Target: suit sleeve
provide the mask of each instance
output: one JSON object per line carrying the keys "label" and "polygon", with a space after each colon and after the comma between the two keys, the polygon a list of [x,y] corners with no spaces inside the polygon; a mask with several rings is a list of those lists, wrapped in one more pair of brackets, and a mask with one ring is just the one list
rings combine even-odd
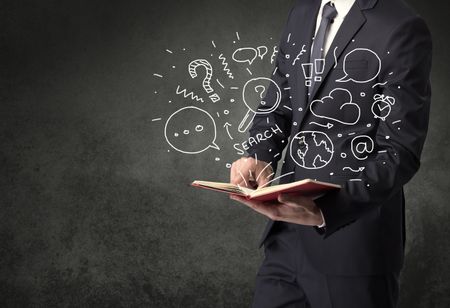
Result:
{"label": "suit sleeve", "polygon": [[264,135],[264,132],[269,131],[273,136],[250,147],[247,151],[250,157],[255,157],[260,160],[270,163],[274,172],[276,173],[277,163],[281,156],[282,151],[288,142],[288,138],[290,134],[292,118],[292,112],[290,96],[288,88],[288,81],[286,75],[289,71],[288,66],[290,63],[286,59],[285,49],[287,42],[289,24],[294,8],[290,11],[287,23],[285,27],[275,60],[275,68],[272,75],[268,77],[273,80],[278,86],[271,84],[267,90],[265,98],[262,100],[265,102],[264,109],[274,105],[277,100],[277,94],[280,89],[281,93],[281,100],[278,106],[273,112],[266,114],[256,114],[253,120],[252,126],[249,130],[250,137],[258,141],[258,135]]}
{"label": "suit sleeve", "polygon": [[[388,81],[386,85],[381,87],[381,94],[396,98],[390,116],[384,121],[380,120],[375,139],[375,149],[365,161],[365,170],[359,174],[357,181],[349,181],[338,191],[326,195],[315,200],[316,204],[322,211],[326,223],[325,238],[356,220],[367,212],[381,205],[399,191],[413,176],[418,171],[420,164],[420,157],[428,128],[431,91],[429,78],[431,66],[432,43],[430,34],[423,20],[417,17],[413,17],[399,25],[387,39],[387,48],[384,52],[386,56],[382,61],[382,68],[378,78],[380,82]],[[392,121],[402,120],[393,126]]]}

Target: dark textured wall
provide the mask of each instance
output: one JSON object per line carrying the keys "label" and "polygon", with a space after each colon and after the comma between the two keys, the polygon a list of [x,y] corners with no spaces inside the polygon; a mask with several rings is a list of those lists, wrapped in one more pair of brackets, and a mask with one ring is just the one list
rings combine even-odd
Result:
{"label": "dark textured wall", "polygon": [[[229,145],[220,152],[209,151],[193,157],[171,151],[164,139],[162,122],[150,121],[158,117],[165,119],[185,102],[173,91],[186,77],[168,75],[163,79],[154,78],[153,73],[164,72],[172,65],[184,66],[188,58],[209,56],[212,40],[216,40],[227,55],[232,50],[235,31],[239,31],[243,39],[254,45],[278,38],[292,1],[216,1],[48,1],[1,1],[0,136],[0,307],[145,307],[247,307],[251,299],[254,277],[263,254],[256,246],[266,220],[243,207],[231,203],[223,195],[196,191],[186,185],[196,178],[227,179],[227,170],[223,165],[238,157]],[[443,1],[411,1],[411,5],[427,20],[434,37],[433,99],[430,130],[419,173],[406,187],[408,235],[405,266],[401,284],[401,307],[448,307],[450,302],[449,181],[449,79],[448,4]],[[233,94],[222,91],[223,110]],[[262,64],[254,69],[261,75],[271,68]],[[235,116],[243,107],[230,107]],[[236,77],[236,84],[243,82],[243,77]],[[171,56],[165,49],[177,51]],[[225,120],[223,115],[219,122],[222,126]]]}

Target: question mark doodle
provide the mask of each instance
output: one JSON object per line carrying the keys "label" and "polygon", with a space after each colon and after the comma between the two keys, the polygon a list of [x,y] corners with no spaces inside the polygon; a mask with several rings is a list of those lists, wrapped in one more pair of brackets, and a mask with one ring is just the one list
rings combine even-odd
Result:
{"label": "question mark doodle", "polygon": [[259,85],[255,87],[255,92],[259,94],[259,96],[261,99],[261,105],[265,106],[264,105],[266,104],[264,100],[263,102],[264,94],[266,90],[265,86],[261,85]]}
{"label": "question mark doodle", "polygon": [[[198,59],[191,62],[190,63],[188,67],[189,73],[192,78],[196,78],[198,76],[197,72],[197,68],[201,66],[203,66],[206,70],[206,75],[204,79],[202,84],[204,89],[208,94],[214,92],[214,90],[210,85],[213,73],[212,65],[207,60],[203,59]],[[209,97],[213,103],[214,103],[220,100],[219,94],[215,93],[209,96]]]}

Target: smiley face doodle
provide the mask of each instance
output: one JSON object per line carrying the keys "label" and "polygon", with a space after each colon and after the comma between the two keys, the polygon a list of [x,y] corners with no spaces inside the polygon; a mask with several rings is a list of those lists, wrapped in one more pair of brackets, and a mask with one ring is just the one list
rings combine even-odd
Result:
{"label": "smiley face doodle", "polygon": [[180,109],[171,115],[166,122],[164,132],[167,143],[176,151],[186,154],[198,154],[203,152],[210,148],[220,150],[219,146],[215,143],[217,130],[216,129],[216,124],[213,117],[209,113],[204,110],[194,106],[189,106]]}

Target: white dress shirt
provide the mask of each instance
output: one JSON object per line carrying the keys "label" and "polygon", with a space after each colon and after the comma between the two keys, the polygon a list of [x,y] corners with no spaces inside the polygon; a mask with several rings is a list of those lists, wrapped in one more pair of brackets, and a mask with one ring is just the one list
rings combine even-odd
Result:
{"label": "white dress shirt", "polygon": [[[330,25],[325,38],[323,56],[325,57],[336,35],[346,16],[356,0],[321,0],[321,7],[318,13],[316,23],[316,27],[315,34],[318,30],[321,22],[322,12],[323,8],[326,3],[330,2],[335,5],[336,11],[337,9],[337,14],[333,21]],[[321,210],[322,220],[323,218],[323,223],[316,227],[322,228],[326,226],[326,223]]]}
{"label": "white dress shirt", "polygon": [[317,33],[319,27],[321,22],[322,13],[323,7],[326,3],[330,2],[334,4],[337,11],[337,15],[334,19],[333,23],[330,24],[327,34],[325,38],[324,47],[324,58],[327,53],[332,43],[334,38],[345,18],[348,13],[356,0],[321,0],[321,7],[318,14],[316,24],[316,28],[315,33]]}

